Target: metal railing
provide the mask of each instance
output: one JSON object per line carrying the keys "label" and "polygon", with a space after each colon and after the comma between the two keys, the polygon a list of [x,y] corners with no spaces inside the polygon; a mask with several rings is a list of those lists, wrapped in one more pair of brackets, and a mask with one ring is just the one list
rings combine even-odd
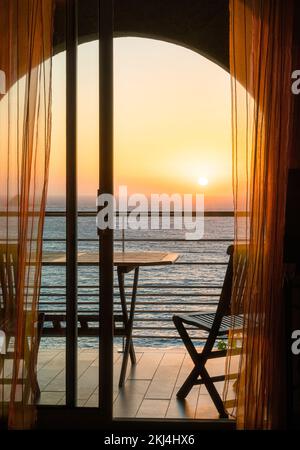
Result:
{"label": "metal railing", "polygon": [[[168,341],[175,345],[179,338],[173,325],[172,315],[176,313],[185,313],[195,311],[215,311],[218,301],[227,264],[226,248],[232,243],[232,237],[208,237],[196,242],[188,241],[180,237],[173,237],[167,238],[158,231],[155,236],[147,234],[141,237],[117,233],[115,241],[117,251],[121,251],[122,247],[129,251],[138,247],[141,252],[145,248],[160,251],[167,250],[181,254],[179,260],[171,267],[160,269],[161,273],[155,268],[144,268],[148,276],[140,278],[137,299],[134,328],[134,338],[144,345],[150,345],[157,341],[164,342]],[[40,303],[40,310],[48,314],[64,314],[66,305],[65,299],[64,268],[56,269],[45,267],[43,273]],[[97,268],[79,268],[78,303],[78,314],[99,314]],[[63,227],[61,223],[61,234],[55,226],[55,236],[47,237],[47,226],[44,241],[45,248],[55,250],[57,245],[61,248],[66,241],[63,235]],[[86,250],[97,251],[98,239],[96,235],[96,223],[95,225],[95,238],[88,235],[79,236],[78,245]],[[217,212],[205,212],[206,218],[229,218],[234,216],[232,212]],[[46,215],[46,221],[59,217],[62,222],[66,214],[62,211],[48,211]],[[114,305],[116,314],[121,313],[120,308],[117,279],[115,285]],[[94,218],[96,213],[89,211],[80,211],[78,215],[79,219]],[[197,332],[194,337],[200,341],[205,339],[206,334]],[[125,288],[129,298],[131,291],[130,276]],[[184,249],[182,254],[179,250],[184,242]],[[48,235],[52,230],[51,225],[48,229]],[[203,254],[207,257],[202,261]],[[200,275],[197,280],[197,271]],[[193,276],[189,279],[191,271]],[[80,274],[81,269],[85,273]]]}

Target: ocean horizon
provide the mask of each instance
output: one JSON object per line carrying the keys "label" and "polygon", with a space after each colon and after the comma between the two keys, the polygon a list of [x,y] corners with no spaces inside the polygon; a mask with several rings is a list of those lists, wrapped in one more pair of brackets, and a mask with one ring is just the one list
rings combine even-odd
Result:
{"label": "ocean horizon", "polygon": [[[222,286],[228,258],[226,251],[228,246],[233,241],[234,217],[204,217],[204,238],[197,241],[184,241],[184,230],[153,230],[125,231],[125,251],[151,251],[179,253],[179,259],[175,265],[160,267],[141,267],[140,272],[133,337],[135,345],[142,347],[169,347],[183,344],[179,339],[174,339],[176,332],[171,319],[174,312],[215,311],[220,289],[215,286]],[[43,267],[40,308],[45,311],[63,312],[65,308],[65,267]],[[97,303],[99,272],[97,267],[78,267],[79,312],[98,312]],[[45,221],[44,236],[44,251],[65,252],[65,217],[48,216]],[[80,216],[78,220],[78,250],[84,252],[97,252],[98,247],[96,223],[95,217],[91,216],[86,217]],[[47,211],[65,212],[65,201],[63,197],[53,195],[47,203]],[[81,196],[78,201],[78,211],[96,211],[95,196]],[[65,338],[42,338],[42,347],[64,347]],[[91,337],[77,339],[80,348],[96,348],[99,340]],[[115,251],[122,251],[122,231],[115,230]],[[119,310],[118,300],[117,279],[115,276],[115,311]],[[129,295],[132,277],[130,273],[126,279],[127,292]],[[205,261],[213,265],[202,265]]]}

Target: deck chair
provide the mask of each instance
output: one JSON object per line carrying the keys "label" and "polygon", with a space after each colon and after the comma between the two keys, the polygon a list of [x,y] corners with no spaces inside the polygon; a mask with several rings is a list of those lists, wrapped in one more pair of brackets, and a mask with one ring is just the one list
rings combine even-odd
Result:
{"label": "deck chair", "polygon": [[[7,360],[13,360],[15,356],[15,352],[10,350],[10,342],[15,338],[16,316],[17,312],[16,301],[17,264],[18,258],[18,248],[17,244],[0,244],[0,328],[5,334],[5,343],[4,354],[0,355],[0,384],[7,385],[11,383],[11,378],[4,376],[4,362]],[[41,338],[44,320],[44,314],[39,312],[37,323],[34,324],[37,328],[37,349],[35,353],[35,357],[30,367],[25,367],[28,374],[24,388],[24,402],[28,400],[31,391],[35,393],[35,402],[40,398],[40,392],[35,369],[37,361],[38,351]],[[24,347],[29,351],[29,344],[26,340]],[[19,356],[22,360],[23,355]]]}
{"label": "deck chair", "polygon": [[[180,314],[173,316],[173,321],[178,332],[190,356],[194,363],[193,369],[177,393],[178,399],[184,399],[189,393],[194,385],[204,384],[211,397],[214,404],[218,411],[221,418],[227,418],[228,416],[221,398],[214,384],[216,382],[225,381],[225,375],[211,377],[208,372],[205,366],[209,359],[222,357],[226,356],[227,350],[219,350],[213,349],[217,340],[226,337],[232,327],[232,318],[230,310],[230,304],[233,279],[233,260],[234,246],[229,246],[226,253],[230,256],[216,313],[202,313]],[[239,291],[242,292],[243,288],[245,272],[245,252],[246,246],[239,245],[237,256],[237,272]],[[204,346],[201,352],[197,351],[188,332],[192,328],[208,332],[208,337]],[[239,308],[238,314],[234,316],[234,327],[243,329],[243,322],[242,307]],[[235,354],[241,353],[239,349],[236,349]],[[231,375],[232,379],[238,375]]]}

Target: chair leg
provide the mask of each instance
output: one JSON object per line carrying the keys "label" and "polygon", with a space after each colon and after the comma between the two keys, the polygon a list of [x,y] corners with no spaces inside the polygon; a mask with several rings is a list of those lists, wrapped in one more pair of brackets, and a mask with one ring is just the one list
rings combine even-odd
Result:
{"label": "chair leg", "polygon": [[27,375],[30,383],[26,386],[24,399],[25,398],[28,403],[30,396],[30,391],[33,396],[33,404],[37,404],[40,398],[41,394],[40,388],[38,383],[37,370],[38,355],[42,334],[44,323],[44,313],[38,313],[37,332],[37,340],[36,349],[29,349],[29,345],[27,341],[26,342],[28,354],[33,351],[35,352],[34,358],[30,359],[28,367],[27,366],[28,373]]}
{"label": "chair leg", "polygon": [[38,338],[36,355],[35,366],[36,370],[35,371],[35,381],[34,379],[35,387],[34,391],[35,393],[35,402],[36,404],[39,400],[41,395],[41,391],[39,386],[38,379],[37,369],[38,355],[41,340],[44,324],[45,314],[43,313],[39,313],[38,316]]}
{"label": "chair leg", "polygon": [[182,399],[182,400],[186,398],[195,384],[199,376],[199,368],[195,366],[181,387],[176,394],[177,398]]}
{"label": "chair leg", "polygon": [[38,404],[39,401],[41,396],[41,392],[38,382],[37,377],[35,377],[34,384],[35,382],[34,395],[34,404]]}
{"label": "chair leg", "polygon": [[174,324],[186,348],[191,358],[195,364],[195,365],[198,364],[199,356],[197,351],[181,320],[181,319],[174,315],[173,320]]}
{"label": "chair leg", "polygon": [[177,393],[177,398],[182,399],[186,398],[186,397],[197,382],[198,378],[200,377],[208,392],[221,418],[228,418],[228,415],[226,411],[222,400],[218,392],[205,367],[208,358],[207,357],[211,351],[214,344],[214,337],[210,335],[210,338],[207,342],[202,352],[199,355],[180,317],[174,316],[173,321],[178,332],[189,354],[195,365],[195,366]]}
{"label": "chair leg", "polygon": [[203,365],[201,368],[200,375],[203,381],[203,382],[207,389],[208,393],[209,393],[214,404],[219,413],[221,419],[222,418],[228,418],[228,415],[226,411],[222,400],[217,390],[206,369]]}
{"label": "chair leg", "polygon": [[187,332],[185,327],[180,319],[176,316],[174,316],[173,321],[178,332],[189,354],[195,365],[194,369],[191,372],[177,393],[177,397],[180,399],[184,399],[189,393],[193,387],[195,385],[200,373],[200,369],[202,369],[198,366],[204,363],[199,359],[199,355],[190,337]]}

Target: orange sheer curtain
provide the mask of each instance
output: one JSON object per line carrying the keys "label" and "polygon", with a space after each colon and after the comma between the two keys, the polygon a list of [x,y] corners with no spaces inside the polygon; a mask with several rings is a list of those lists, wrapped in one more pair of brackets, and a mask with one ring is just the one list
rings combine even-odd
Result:
{"label": "orange sheer curtain", "polygon": [[0,420],[8,422],[9,428],[31,428],[35,421],[35,405],[38,387],[35,382],[38,337],[37,332],[37,315],[41,270],[42,237],[47,189],[50,148],[51,124],[51,68],[53,13],[54,0],[0,0],[0,139],[0,215],[1,271],[0,314],[0,328],[11,337],[6,355],[1,355],[0,376]]}
{"label": "orange sheer curtain", "polygon": [[[232,413],[236,416],[238,429],[274,429],[284,426],[285,385],[284,374],[286,351],[284,344],[283,256],[286,195],[290,145],[292,106],[291,90],[293,18],[293,1],[279,0],[230,0],[230,65],[232,85],[233,172],[234,176],[235,228],[235,243],[247,242],[247,262],[242,299],[244,318],[244,330],[232,330],[227,361],[227,374],[233,374],[237,362],[232,350],[236,347],[236,334],[242,335],[242,354],[238,362],[239,377],[235,383],[228,380],[225,386],[225,400],[229,400],[229,394],[236,393],[236,408]],[[240,280],[234,278],[232,298],[232,314],[240,312]],[[247,217],[240,212],[247,211]]]}

